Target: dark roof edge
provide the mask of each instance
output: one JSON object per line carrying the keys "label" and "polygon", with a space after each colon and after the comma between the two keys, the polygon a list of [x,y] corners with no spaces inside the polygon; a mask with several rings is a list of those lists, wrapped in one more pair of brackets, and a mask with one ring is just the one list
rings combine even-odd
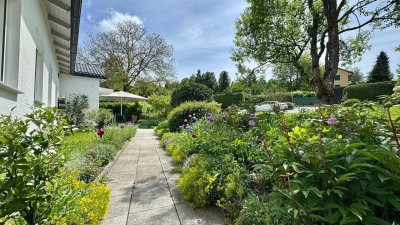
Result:
{"label": "dark roof edge", "polygon": [[70,74],[74,73],[76,57],[77,57],[77,53],[78,41],[79,34],[80,20],[82,5],[82,0],[71,0],[71,31],[70,38],[71,36],[70,45]]}
{"label": "dark roof edge", "polygon": [[107,80],[108,78],[102,75],[94,76],[89,74],[77,72],[73,72],[75,73],[71,73],[71,75],[77,76],[90,78],[99,79]]}

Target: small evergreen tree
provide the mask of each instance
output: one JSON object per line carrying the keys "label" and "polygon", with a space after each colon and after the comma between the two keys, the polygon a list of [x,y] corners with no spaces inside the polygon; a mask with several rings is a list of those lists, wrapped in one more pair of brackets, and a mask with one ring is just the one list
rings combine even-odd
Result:
{"label": "small evergreen tree", "polygon": [[218,82],[218,88],[219,92],[223,92],[225,90],[229,87],[231,82],[230,78],[228,74],[228,72],[224,71],[223,70],[220,74]]}
{"label": "small evergreen tree", "polygon": [[202,75],[204,79],[203,84],[205,85],[215,92],[217,90],[218,86],[217,79],[216,81],[215,74],[212,72],[206,72],[206,73]]}
{"label": "small evergreen tree", "polygon": [[390,71],[389,64],[389,59],[386,53],[382,51],[381,51],[371,72],[369,73],[368,80],[369,83],[375,82],[388,81],[392,80],[393,76]]}

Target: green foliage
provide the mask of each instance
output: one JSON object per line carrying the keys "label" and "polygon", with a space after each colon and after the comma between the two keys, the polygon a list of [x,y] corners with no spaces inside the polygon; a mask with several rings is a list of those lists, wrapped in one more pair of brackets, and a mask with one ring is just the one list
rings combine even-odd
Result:
{"label": "green foliage", "polygon": [[64,145],[62,147],[62,151],[66,153],[68,161],[67,167],[71,169],[79,171],[78,176],[80,180],[89,181],[94,180],[101,171],[103,166],[107,164],[113,159],[115,155],[122,147],[125,142],[135,135],[136,129],[130,126],[123,127],[125,128],[113,127],[106,127],[103,137],[100,139],[94,131],[86,132],[79,132],[66,137]]}
{"label": "green foliage", "polygon": [[239,116],[235,107],[229,107],[229,118],[217,116],[214,122],[199,120],[192,127],[191,133],[164,134],[161,142],[167,145],[167,151],[183,170],[179,184],[183,198],[195,207],[202,207],[215,204],[221,207],[227,216],[237,224],[394,224],[400,223],[400,170],[398,166],[400,162],[397,140],[393,135],[394,130],[393,126],[399,127],[399,121],[393,118],[391,126],[381,105],[370,103],[360,103],[348,107],[338,106],[320,107],[314,112],[293,114],[275,114],[243,115],[248,120],[257,121],[251,129],[243,129],[237,126]]}
{"label": "green foliage", "polygon": [[344,106],[354,106],[352,105],[360,103],[362,102],[358,99],[348,99],[342,103]]}
{"label": "green foliage", "polygon": [[[123,103],[122,106],[122,114],[125,115],[135,115],[139,117],[142,115],[142,109],[140,104],[138,103]],[[101,108],[111,110],[114,115],[119,115],[121,110],[120,109],[120,103],[116,102],[100,102],[99,108]]]}
{"label": "green foliage", "polygon": [[101,82],[101,87],[109,88],[113,89],[117,91],[121,91],[124,90],[125,86],[129,81],[129,75],[124,69],[123,59],[117,55],[111,54],[104,60],[103,64],[102,62],[102,67],[108,79],[104,81]]}
{"label": "green foliage", "polygon": [[275,93],[270,93],[266,94],[265,98],[267,101],[271,101],[286,102],[292,102],[292,95],[291,93],[283,92],[277,92]]}
{"label": "green foliage", "polygon": [[160,121],[160,119],[140,119],[142,120],[138,120],[137,123],[140,129],[141,128],[152,128],[158,125]]}
{"label": "green foliage", "polygon": [[51,205],[49,218],[51,222],[47,224],[55,224],[59,225],[66,224],[99,224],[101,220],[107,214],[111,191],[105,184],[95,182],[87,183],[77,180],[75,174],[63,174],[57,178],[57,180],[53,183],[48,185],[48,192],[54,197]]}
{"label": "green foliage", "polygon": [[206,86],[202,84],[196,83],[189,83],[179,87],[172,93],[171,100],[171,104],[174,108],[185,102],[196,101],[211,101],[212,95],[212,90]]}
{"label": "green foliage", "polygon": [[94,109],[87,112],[85,116],[87,121],[91,122],[91,123],[101,127],[106,126],[110,124],[114,118],[114,116],[109,109],[100,108],[98,109]]}
{"label": "green foliage", "polygon": [[353,73],[349,75],[349,79],[350,85],[358,84],[366,82],[364,80],[364,75],[361,70],[360,68],[356,67],[352,69],[348,69],[353,72]]}
{"label": "green foliage", "polygon": [[243,93],[226,93],[224,94],[220,94],[214,95],[214,100],[219,103],[220,103],[222,108],[225,108],[231,105],[237,105],[243,101],[244,97]]}
{"label": "green foliage", "polygon": [[149,114],[150,117],[165,118],[167,117],[169,113],[172,109],[171,104],[171,96],[167,95],[151,95],[148,99],[148,101],[147,101],[152,107],[152,109]]}
{"label": "green foliage", "polygon": [[153,129],[155,130],[158,137],[162,138],[164,134],[169,132],[169,125],[168,120],[166,120],[161,122]]}
{"label": "green foliage", "polygon": [[62,145],[63,131],[63,122],[57,120],[57,113],[56,109],[46,108],[44,109],[35,109],[32,113],[28,114],[22,119],[16,119],[11,116],[0,115],[0,154],[2,160],[0,164],[0,218],[8,218],[17,213],[24,219],[27,224],[40,224],[47,219],[50,210],[49,206],[52,195],[47,190],[45,185],[49,182],[53,182],[55,176],[63,164],[63,157],[58,148]]}
{"label": "green foliage", "polygon": [[343,94],[345,96],[347,96],[347,98],[355,98],[361,100],[368,100],[377,101],[379,96],[384,95],[390,95],[393,93],[393,89],[395,85],[395,82],[389,81],[385,81],[383,82],[368,83],[364,84],[352,85],[345,88]]}
{"label": "green foliage", "polygon": [[218,90],[219,92],[223,92],[230,86],[231,82],[228,72],[224,71],[223,70],[220,74],[218,81]]}
{"label": "green foliage", "polygon": [[189,115],[194,114],[198,118],[200,118],[208,113],[216,114],[216,113],[220,111],[220,105],[214,102],[209,103],[205,102],[187,102],[185,103],[184,103],[172,110],[168,116],[168,121],[170,130],[172,131],[176,131],[179,127],[179,126],[183,124],[184,120],[188,118]]}
{"label": "green foliage", "polygon": [[296,97],[315,97],[316,95],[316,93],[312,91],[295,91],[290,93],[293,95],[291,96]]}
{"label": "green foliage", "polygon": [[368,79],[368,83],[378,82],[387,81],[391,81],[393,77],[392,73],[390,72],[389,65],[389,59],[386,53],[382,51],[381,51],[379,55],[373,68],[369,74]]}
{"label": "green foliage", "polygon": [[84,121],[84,110],[88,108],[88,97],[85,95],[71,95],[66,99],[65,110],[66,117],[69,123],[77,125],[81,125],[79,124]]}
{"label": "green foliage", "polygon": [[[277,80],[278,81],[280,86],[284,87],[289,91],[295,91],[303,89],[310,89],[309,84],[306,83],[304,78],[302,77],[301,77],[300,73],[296,67],[292,64],[288,64],[284,63],[286,64],[278,64],[274,65],[273,70],[273,79]],[[307,70],[307,74],[312,74],[311,65],[311,58],[306,57],[308,58],[303,60],[306,68],[311,68]]]}

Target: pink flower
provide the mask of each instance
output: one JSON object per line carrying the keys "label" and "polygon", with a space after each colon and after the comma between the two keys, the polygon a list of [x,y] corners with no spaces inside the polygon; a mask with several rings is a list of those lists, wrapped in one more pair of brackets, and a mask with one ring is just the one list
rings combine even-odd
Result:
{"label": "pink flower", "polygon": [[251,120],[248,122],[249,127],[250,126],[255,126],[256,125],[255,121]]}
{"label": "pink flower", "polygon": [[331,117],[327,119],[326,122],[328,125],[335,125],[339,123],[339,122],[335,117]]}

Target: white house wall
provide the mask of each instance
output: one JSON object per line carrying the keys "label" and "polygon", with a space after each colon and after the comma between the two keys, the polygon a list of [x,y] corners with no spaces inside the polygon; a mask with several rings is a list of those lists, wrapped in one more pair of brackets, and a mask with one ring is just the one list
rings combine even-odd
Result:
{"label": "white house wall", "polygon": [[[12,87],[24,93],[22,94],[16,94],[2,88],[0,88],[0,114],[9,114],[11,109],[16,107],[12,114],[19,117],[29,112],[34,103],[35,59],[36,53],[36,49],[43,54],[43,78],[41,100],[44,106],[56,106],[59,87],[59,69],[56,62],[56,58],[54,51],[53,41],[51,37],[50,30],[47,18],[47,13],[45,5],[45,1],[39,0],[11,0],[18,10],[13,12],[8,12],[13,18],[20,16],[18,24],[10,24],[15,28],[19,28],[19,35],[17,31],[14,38],[7,38],[6,42],[7,46],[15,46],[12,49],[14,56],[10,58],[6,52],[6,78],[10,74],[15,74],[17,83],[17,87]],[[16,13],[19,9],[20,13]],[[11,53],[9,49],[7,49]]]}
{"label": "white house wall", "polygon": [[61,86],[60,87],[60,97],[66,97],[66,101],[68,101],[68,97],[72,95],[87,95],[88,97],[89,109],[95,109],[99,108],[99,86],[100,82],[99,79],[77,76],[66,74],[61,74],[60,79]]}

